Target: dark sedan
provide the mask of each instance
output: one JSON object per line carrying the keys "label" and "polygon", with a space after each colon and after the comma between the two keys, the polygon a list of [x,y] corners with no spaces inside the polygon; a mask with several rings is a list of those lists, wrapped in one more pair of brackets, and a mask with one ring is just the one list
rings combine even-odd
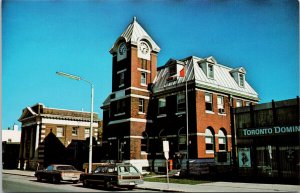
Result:
{"label": "dark sedan", "polygon": [[79,182],[80,174],[84,172],[82,172],[77,170],[71,165],[67,165],[51,164],[53,165],[49,165],[46,169],[41,170],[37,170],[35,173],[35,177],[37,177],[37,181],[40,181],[45,180],[54,183],[58,183],[61,181],[69,181],[75,183]]}

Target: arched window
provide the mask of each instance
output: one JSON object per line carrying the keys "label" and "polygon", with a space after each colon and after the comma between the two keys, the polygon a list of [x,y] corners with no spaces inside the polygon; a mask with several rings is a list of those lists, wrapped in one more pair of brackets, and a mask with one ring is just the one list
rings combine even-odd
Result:
{"label": "arched window", "polygon": [[218,134],[219,150],[220,151],[227,151],[227,143],[226,134],[224,130],[222,129],[220,129]]}
{"label": "arched window", "polygon": [[205,132],[205,137],[206,149],[206,153],[214,153],[214,148],[215,150],[214,146],[215,142],[214,144],[214,134],[212,129],[208,128],[207,128]]}

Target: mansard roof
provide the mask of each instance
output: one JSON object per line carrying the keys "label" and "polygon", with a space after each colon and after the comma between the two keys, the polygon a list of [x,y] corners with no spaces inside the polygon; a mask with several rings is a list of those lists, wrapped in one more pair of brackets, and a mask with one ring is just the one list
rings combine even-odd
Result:
{"label": "mansard roof", "polygon": [[[254,100],[259,101],[258,95],[256,91],[251,87],[247,81],[245,81],[245,87],[240,87],[234,79],[231,74],[234,69],[217,63],[213,57],[203,58],[192,56],[176,61],[181,61],[178,64],[182,65],[183,62],[185,66],[184,70],[186,74],[182,77],[178,74],[170,80],[168,65],[170,60],[163,66],[157,69],[157,75],[154,82],[153,92],[157,94],[160,92],[170,90],[184,85],[187,80],[189,85],[189,83],[194,83],[197,88],[207,90],[215,91],[230,94],[236,96],[248,98]],[[214,62],[214,79],[208,77],[203,70],[199,64],[205,62]],[[241,70],[245,73],[245,68],[236,68],[240,71]]]}
{"label": "mansard roof", "polygon": [[129,42],[130,44],[137,45],[140,40],[147,40],[150,45],[152,50],[159,53],[160,49],[159,47],[148,34],[141,26],[137,21],[135,16],[130,24],[129,24],[125,30],[116,41],[112,47],[110,51],[110,53],[114,53],[117,49],[117,47],[120,41],[124,41],[127,43]]}

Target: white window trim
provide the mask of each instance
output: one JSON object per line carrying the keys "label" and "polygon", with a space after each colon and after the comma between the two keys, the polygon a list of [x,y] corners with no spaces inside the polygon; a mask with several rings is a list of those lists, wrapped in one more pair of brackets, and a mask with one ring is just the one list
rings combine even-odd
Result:
{"label": "white window trim", "polygon": [[137,70],[142,72],[151,73],[151,71],[140,68],[137,68]]}
{"label": "white window trim", "polygon": [[182,111],[175,113],[175,115],[181,115],[186,114],[186,111]]}
{"label": "white window trim", "polygon": [[124,70],[117,71],[117,75],[118,74],[122,73],[128,70],[126,69],[122,69]]}
{"label": "white window trim", "polygon": [[[140,84],[143,86],[147,86],[147,73],[145,72],[141,72]],[[143,78],[142,74],[145,73],[146,77],[145,75],[145,78]],[[143,80],[146,82],[141,81]]]}
{"label": "white window trim", "polygon": [[[72,136],[78,136],[78,128],[72,127]],[[75,133],[73,133],[73,129],[77,129],[75,131]]]}
{"label": "white window trim", "polygon": [[[139,98],[139,114],[145,114],[145,100],[143,98]],[[142,111],[140,111],[140,107],[142,107]],[[142,104],[140,104],[140,101],[142,101]]]}
{"label": "white window trim", "polygon": [[[241,73],[238,73],[239,86],[243,88],[245,87],[245,75]],[[241,76],[243,76],[243,80],[242,78],[243,81],[241,81]],[[244,85],[241,84],[242,82],[243,84]]]}
{"label": "white window trim", "polygon": [[[207,64],[207,78],[212,79],[214,79],[214,65],[212,64]],[[210,77],[209,73],[210,71],[209,70],[209,66],[212,66],[212,77]]]}
{"label": "white window trim", "polygon": [[167,115],[165,114],[161,114],[156,117],[159,118],[167,117]]}
{"label": "white window trim", "polygon": [[125,115],[125,112],[120,113],[114,114],[115,117]]}
{"label": "white window trim", "polygon": [[[213,93],[206,92],[205,95],[205,101],[204,99],[205,103],[205,109],[206,113],[213,114],[214,114],[213,108],[214,110],[213,104],[214,106],[213,101]],[[212,109],[213,110],[207,110],[206,107],[206,103],[211,103]],[[211,102],[206,101],[206,96],[209,95],[210,95]]]}

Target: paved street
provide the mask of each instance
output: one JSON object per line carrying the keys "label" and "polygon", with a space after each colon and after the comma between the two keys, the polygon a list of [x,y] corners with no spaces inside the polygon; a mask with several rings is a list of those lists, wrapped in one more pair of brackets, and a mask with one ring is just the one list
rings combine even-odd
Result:
{"label": "paved street", "polygon": [[144,190],[137,190],[129,191],[126,189],[117,189],[107,190],[100,186],[93,188],[84,188],[81,183],[75,184],[66,182],[62,182],[59,184],[54,184],[43,182],[37,182],[35,177],[27,176],[14,175],[8,174],[3,174],[2,177],[2,188],[3,192],[105,192],[116,191],[137,192],[146,191]]}
{"label": "paved street", "polygon": [[[143,185],[138,185],[137,188],[132,191],[125,190],[121,189],[115,189],[112,191],[136,192],[140,192],[144,191],[148,192],[155,191],[197,192],[300,192],[300,185],[271,184],[249,183],[225,182],[213,182],[201,184],[192,185],[184,184],[180,184],[170,183],[168,187],[168,183],[149,182],[145,181]],[[3,179],[2,184],[4,192],[72,192],[103,192],[108,191],[100,186],[94,189],[92,188],[86,188],[82,187],[82,183],[76,184],[66,183],[62,183],[57,185],[49,183],[45,183],[37,182],[33,171],[7,170],[3,170]]]}

